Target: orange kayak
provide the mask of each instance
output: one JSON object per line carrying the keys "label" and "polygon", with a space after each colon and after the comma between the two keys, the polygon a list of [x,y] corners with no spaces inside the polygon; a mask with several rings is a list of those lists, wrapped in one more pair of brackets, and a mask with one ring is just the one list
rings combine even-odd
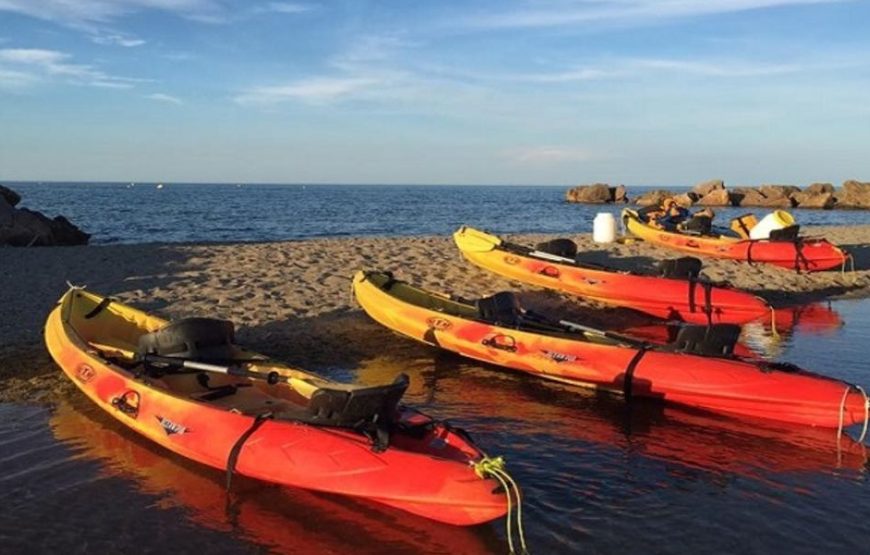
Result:
{"label": "orange kayak", "polygon": [[771,308],[763,299],[746,292],[701,280],[693,275],[682,280],[627,272],[577,262],[571,258],[505,242],[498,237],[463,225],[452,237],[465,258],[476,265],[513,280],[577,295],[587,299],[617,306],[631,308],[660,318],[696,323],[744,323],[770,315]]}
{"label": "orange kayak", "polygon": [[[109,299],[73,287],[46,319],[45,338],[48,351],[67,376],[95,403],[126,426],[159,445],[193,461],[228,471],[228,484],[233,473],[283,485],[367,499],[435,520],[456,525],[474,525],[506,515],[507,500],[497,481],[481,469],[481,462],[489,461],[464,432],[397,403],[407,386],[407,376],[387,386],[363,387],[332,382],[297,369],[276,363],[234,345],[231,323],[204,319],[189,319],[171,323]],[[215,360],[232,361],[230,366],[220,366]]]}
{"label": "orange kayak", "polygon": [[690,325],[685,335],[678,336],[676,345],[665,347],[650,344],[570,322],[556,321],[522,310],[512,293],[502,293],[474,302],[429,292],[402,282],[383,272],[358,272],[352,285],[358,302],[375,321],[405,336],[478,360],[565,383],[620,393],[627,397],[650,397],[678,404],[717,412],[832,428],[867,422],[867,398],[859,387],[788,365],[741,359],[733,355],[733,346],[739,332],[738,325],[713,326],[714,334],[700,337],[697,332],[708,328]]}
{"label": "orange kayak", "polygon": [[621,215],[626,229],[632,234],[652,244],[684,252],[716,258],[730,259],[752,263],[766,263],[789,269],[808,272],[828,270],[843,266],[847,256],[845,252],[825,239],[817,238],[798,238],[794,240],[752,240],[721,236],[717,237],[685,234],[656,228],[643,221],[636,211],[624,209]]}

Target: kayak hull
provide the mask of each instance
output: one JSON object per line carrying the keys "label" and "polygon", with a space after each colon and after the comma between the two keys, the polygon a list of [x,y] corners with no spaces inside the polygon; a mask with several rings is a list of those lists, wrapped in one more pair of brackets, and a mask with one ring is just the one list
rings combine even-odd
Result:
{"label": "kayak hull", "polygon": [[753,263],[764,263],[798,271],[811,272],[828,270],[842,267],[846,259],[846,252],[824,239],[801,239],[797,242],[787,241],[753,240],[722,237],[718,238],[686,235],[655,228],[641,221],[636,212],[626,209],[621,213],[626,229],[631,233],[649,243],[678,251],[715,258],[729,259]]}
{"label": "kayak hull", "polygon": [[416,340],[480,361],[575,385],[635,396],[660,399],[664,401],[711,411],[836,429],[840,425],[840,402],[844,402],[843,425],[864,422],[866,417],[864,397],[850,384],[801,370],[793,371],[767,370],[752,362],[733,358],[715,358],[655,349],[647,350],[637,361],[630,379],[627,372],[639,350],[625,346],[498,326],[467,315],[463,316],[410,303],[379,287],[366,273],[360,272],[354,278],[354,292],[359,303],[369,316],[386,327]]}
{"label": "kayak hull", "polygon": [[635,309],[659,318],[700,324],[715,323],[741,324],[768,316],[771,310],[766,301],[752,294],[731,288],[713,285],[709,290],[710,314],[707,310],[708,294],[701,282],[591,268],[581,266],[568,259],[546,259],[514,249],[507,249],[499,238],[464,226],[454,234],[455,242],[465,258],[472,263],[504,277],[525,283],[577,295],[586,299],[616,306]]}
{"label": "kayak hull", "polygon": [[[493,480],[478,479],[470,465],[482,455],[470,442],[446,428],[437,426],[417,439],[408,434],[394,433],[389,449],[376,453],[367,437],[344,429],[317,427],[290,421],[265,419],[239,450],[235,473],[278,484],[368,499],[435,520],[456,525],[471,525],[495,519],[507,513],[504,494],[492,492],[498,486]],[[138,378],[102,357],[76,334],[63,313],[70,310],[71,295],[91,295],[80,291],[71,291],[51,313],[46,323],[45,342],[51,355],[64,372],[93,402],[126,426],[154,442],[188,459],[219,469],[227,469],[229,454],[240,438],[254,426],[255,416],[193,400],[164,389],[149,379]]]}

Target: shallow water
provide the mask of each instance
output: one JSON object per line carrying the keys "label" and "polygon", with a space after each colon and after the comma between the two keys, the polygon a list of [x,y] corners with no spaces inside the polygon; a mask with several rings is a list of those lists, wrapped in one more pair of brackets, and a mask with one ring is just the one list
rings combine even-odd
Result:
{"label": "shallow water", "polygon": [[[407,372],[413,380],[406,401],[467,429],[488,452],[506,456],[509,469],[524,489],[526,531],[533,553],[866,553],[866,522],[870,515],[870,496],[864,447],[846,439],[837,444],[834,432],[723,417],[640,402],[629,410],[620,399],[577,390],[466,361],[422,346],[411,359],[389,351],[349,368],[319,369],[329,374],[371,383],[389,381],[399,372]],[[79,394],[54,409],[8,404],[0,405],[0,504],[0,547],[4,553],[41,551],[86,552],[154,551],[348,553],[505,553],[503,521],[466,530],[440,525],[363,502],[238,479],[231,498],[223,494],[223,474],[185,461],[135,436]],[[819,305],[782,316],[777,341],[763,325],[748,329],[743,339],[748,348],[859,384],[870,385],[867,358],[870,341],[870,299]]]}
{"label": "shallow water", "polygon": [[[618,214],[622,207],[568,204],[564,200],[565,186],[436,186],[167,184],[160,190],[153,184],[8,183],[23,196],[22,206],[41,211],[51,217],[62,214],[93,236],[91,242],[96,244],[117,243],[263,241],[329,236],[449,234],[464,223],[499,233],[572,233],[591,232],[595,214],[602,211]],[[870,224],[870,211],[848,211],[794,210],[798,222],[804,225]],[[721,221],[746,213],[746,208],[717,209]],[[767,209],[755,209],[755,213],[767,213]],[[629,190],[630,195],[644,190]]]}

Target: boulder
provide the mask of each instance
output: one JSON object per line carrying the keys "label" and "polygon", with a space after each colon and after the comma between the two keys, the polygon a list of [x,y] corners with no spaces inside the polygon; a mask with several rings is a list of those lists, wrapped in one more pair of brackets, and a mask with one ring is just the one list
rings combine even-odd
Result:
{"label": "boulder", "polygon": [[675,196],[674,199],[679,206],[686,208],[690,208],[699,198],[697,194],[693,192],[689,192],[681,194]]}
{"label": "boulder", "polygon": [[813,183],[803,190],[803,192],[808,193],[814,194],[829,193],[834,193],[834,186],[830,183]]}
{"label": "boulder", "polygon": [[721,190],[725,189],[724,180],[715,179],[702,182],[697,184],[692,188],[692,192],[696,194],[698,198],[702,198],[711,192],[717,190]]}
{"label": "boulder", "polygon": [[676,196],[673,192],[662,190],[655,190],[643,194],[635,198],[634,203],[635,204],[642,207],[660,204],[665,198]]}
{"label": "boulder", "polygon": [[797,207],[802,208],[831,209],[835,203],[835,199],[832,192],[825,192],[813,193],[809,191],[804,191],[802,192],[795,193],[790,197],[793,202],[795,202]]}
{"label": "boulder", "polygon": [[19,194],[12,190],[0,184],[0,198],[5,199],[8,204],[14,207],[20,202],[21,198]]}
{"label": "boulder", "polygon": [[612,202],[613,198],[610,187],[606,184],[598,183],[597,184],[576,186],[566,192],[566,198],[567,202],[600,204]]}
{"label": "boulder", "polygon": [[16,209],[7,199],[5,195],[0,195],[0,245],[19,246],[40,246],[73,245],[87,244],[90,236],[68,221],[65,217],[59,216],[52,220],[38,212],[24,208]]}
{"label": "boulder", "polygon": [[800,188],[792,185],[761,185],[758,189],[766,198],[771,199],[779,197],[788,197],[795,193],[800,192]]}
{"label": "boulder", "polygon": [[837,207],[850,208],[861,208],[866,209],[870,208],[870,182],[861,182],[854,180],[849,180],[843,183],[841,190],[835,193]]}
{"label": "boulder", "polygon": [[629,200],[627,195],[625,186],[621,184],[613,189],[612,199],[613,197],[613,202],[620,203],[627,203]]}
{"label": "boulder", "polygon": [[730,194],[726,189],[714,189],[701,198],[698,202],[699,205],[708,206],[728,206],[732,205]]}

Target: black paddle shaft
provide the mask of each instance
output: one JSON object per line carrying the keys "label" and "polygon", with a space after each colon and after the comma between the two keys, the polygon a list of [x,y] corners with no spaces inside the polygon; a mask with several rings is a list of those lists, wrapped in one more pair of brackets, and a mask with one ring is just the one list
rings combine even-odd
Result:
{"label": "black paddle shaft", "polygon": [[273,371],[266,373],[256,372],[233,366],[224,366],[177,358],[150,354],[146,354],[143,360],[147,363],[154,363],[194,370],[217,373],[239,377],[266,381],[270,386],[281,382],[281,377],[277,372]]}

